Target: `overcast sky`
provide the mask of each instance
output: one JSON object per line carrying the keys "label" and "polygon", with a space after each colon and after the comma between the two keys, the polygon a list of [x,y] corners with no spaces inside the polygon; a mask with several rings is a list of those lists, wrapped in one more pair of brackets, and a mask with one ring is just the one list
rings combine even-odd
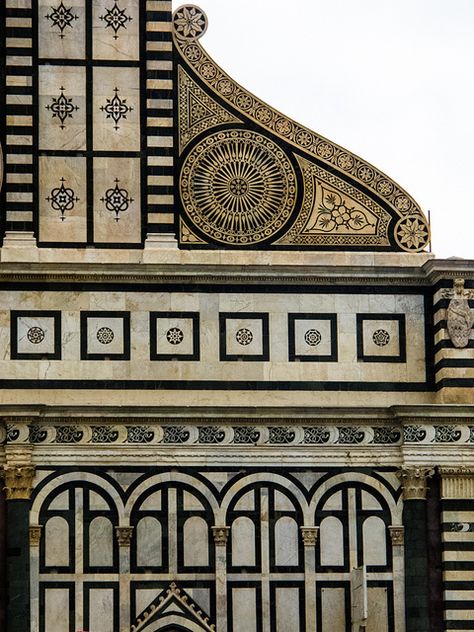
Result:
{"label": "overcast sky", "polygon": [[[256,95],[299,122],[359,155],[389,175],[410,193],[426,212],[431,209],[433,251],[440,257],[474,258],[474,14],[474,0],[279,0],[202,0],[195,3],[207,13],[210,27],[201,42],[214,59],[235,79]],[[185,3],[173,1],[174,10]]]}

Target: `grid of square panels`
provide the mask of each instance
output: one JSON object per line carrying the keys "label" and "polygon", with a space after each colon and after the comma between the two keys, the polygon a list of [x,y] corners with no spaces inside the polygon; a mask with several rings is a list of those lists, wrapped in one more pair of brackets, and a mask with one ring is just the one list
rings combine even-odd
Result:
{"label": "grid of square panels", "polygon": [[[282,331],[271,331],[269,312],[220,312],[216,317],[219,329],[218,356],[220,361],[249,361],[270,362],[271,335],[282,341]],[[149,313],[149,357],[151,361],[199,361],[201,357],[201,323],[199,311],[154,311]],[[61,360],[61,312],[52,310],[15,310],[10,313],[11,360]],[[131,314],[127,311],[81,311],[79,319],[80,329],[80,360],[131,360]],[[287,318],[287,345],[289,362],[338,362],[338,318],[336,313],[288,313]],[[368,314],[355,315],[356,362],[370,362],[405,363],[407,359],[406,342],[406,314]],[[133,333],[143,342],[144,331]]]}

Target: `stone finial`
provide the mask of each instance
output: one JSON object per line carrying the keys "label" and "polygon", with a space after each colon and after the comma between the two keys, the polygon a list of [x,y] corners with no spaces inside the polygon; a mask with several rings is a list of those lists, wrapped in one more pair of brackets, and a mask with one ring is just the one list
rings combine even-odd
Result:
{"label": "stone finial", "polygon": [[300,528],[303,540],[304,546],[315,546],[317,542],[319,531],[319,527],[308,527],[304,526]]}
{"label": "stone finial", "polygon": [[392,525],[388,527],[390,534],[393,547],[394,546],[404,546],[404,532],[405,530],[403,526],[399,525]]}
{"label": "stone finial", "polygon": [[7,463],[3,468],[4,489],[6,492],[6,496],[7,500],[26,500],[30,499],[35,471],[34,465],[20,465],[13,464],[11,465]]}
{"label": "stone finial", "polygon": [[431,477],[434,473],[433,469],[425,467],[413,467],[409,468],[405,468],[397,472],[397,476],[401,481],[403,493],[403,497],[405,501],[412,500],[425,500],[427,492],[427,478]]}
{"label": "stone finial", "polygon": [[42,525],[30,525],[29,530],[29,538],[30,546],[33,547],[38,547],[40,544],[42,532]]}
{"label": "stone finial", "polygon": [[474,291],[465,289],[465,281],[461,278],[455,278],[453,282],[453,290],[444,290],[443,297],[451,299],[447,309],[447,328],[448,334],[455,348],[464,348],[469,344],[472,328],[474,324],[474,314],[469,306],[469,299],[474,297]]}
{"label": "stone finial", "polygon": [[117,540],[120,547],[130,547],[134,526],[116,526],[115,528]]}
{"label": "stone finial", "polygon": [[230,527],[226,526],[213,526],[212,531],[214,539],[216,546],[224,546],[227,544],[228,536],[230,531]]}

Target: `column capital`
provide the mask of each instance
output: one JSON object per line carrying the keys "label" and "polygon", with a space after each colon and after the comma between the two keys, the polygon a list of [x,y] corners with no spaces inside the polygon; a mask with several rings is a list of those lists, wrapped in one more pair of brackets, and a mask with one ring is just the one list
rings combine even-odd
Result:
{"label": "column capital", "polygon": [[397,472],[397,475],[401,482],[403,493],[403,497],[405,501],[412,500],[426,500],[427,489],[427,479],[434,475],[434,469],[427,467],[421,467],[415,466],[413,467],[407,467],[402,469]]}
{"label": "column capital", "polygon": [[129,547],[131,543],[131,540],[134,528],[133,526],[116,526],[115,528],[117,540],[118,540],[119,547]]}
{"label": "column capital", "polygon": [[311,526],[313,527],[303,526],[300,528],[303,540],[304,546],[315,546],[317,542],[319,533],[319,527]]}
{"label": "column capital", "polygon": [[211,528],[216,546],[226,546],[227,542],[230,531],[230,527],[226,526],[214,526]]}
{"label": "column capital", "polygon": [[394,546],[404,546],[404,534],[405,530],[404,526],[400,525],[392,525],[388,527],[391,538],[392,544]]}
{"label": "column capital", "polygon": [[29,536],[30,546],[33,547],[38,547],[40,544],[43,526],[42,528],[42,525],[30,525],[29,530]]}
{"label": "column capital", "polygon": [[4,488],[7,500],[28,500],[30,499],[35,471],[35,467],[32,465],[9,464],[8,462],[3,467],[3,471],[1,475],[4,480]]}

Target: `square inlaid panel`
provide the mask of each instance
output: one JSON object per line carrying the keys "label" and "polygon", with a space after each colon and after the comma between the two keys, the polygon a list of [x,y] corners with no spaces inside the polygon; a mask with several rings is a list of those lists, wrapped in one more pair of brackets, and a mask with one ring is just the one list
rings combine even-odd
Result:
{"label": "square inlaid panel", "polygon": [[57,311],[12,311],[10,323],[11,333],[11,359],[22,359],[35,360],[48,359],[61,360],[61,312]]}
{"label": "square inlaid panel", "polygon": [[404,314],[357,314],[357,356],[359,361],[368,362],[406,362],[406,323]]}
{"label": "square inlaid panel", "polygon": [[129,312],[90,312],[81,312],[81,360],[103,360],[107,359],[120,360],[130,360],[130,316]]}
{"label": "square inlaid panel", "polygon": [[150,312],[150,360],[200,360],[200,352],[199,312]]}
{"label": "square inlaid panel", "polygon": [[304,313],[299,314],[293,313],[288,315],[289,361],[337,362],[337,318],[336,314],[318,314]]}
{"label": "square inlaid panel", "polygon": [[268,313],[245,313],[237,312],[235,313],[220,313],[219,318],[220,340],[220,361],[244,360],[249,361],[269,361],[269,320]]}

